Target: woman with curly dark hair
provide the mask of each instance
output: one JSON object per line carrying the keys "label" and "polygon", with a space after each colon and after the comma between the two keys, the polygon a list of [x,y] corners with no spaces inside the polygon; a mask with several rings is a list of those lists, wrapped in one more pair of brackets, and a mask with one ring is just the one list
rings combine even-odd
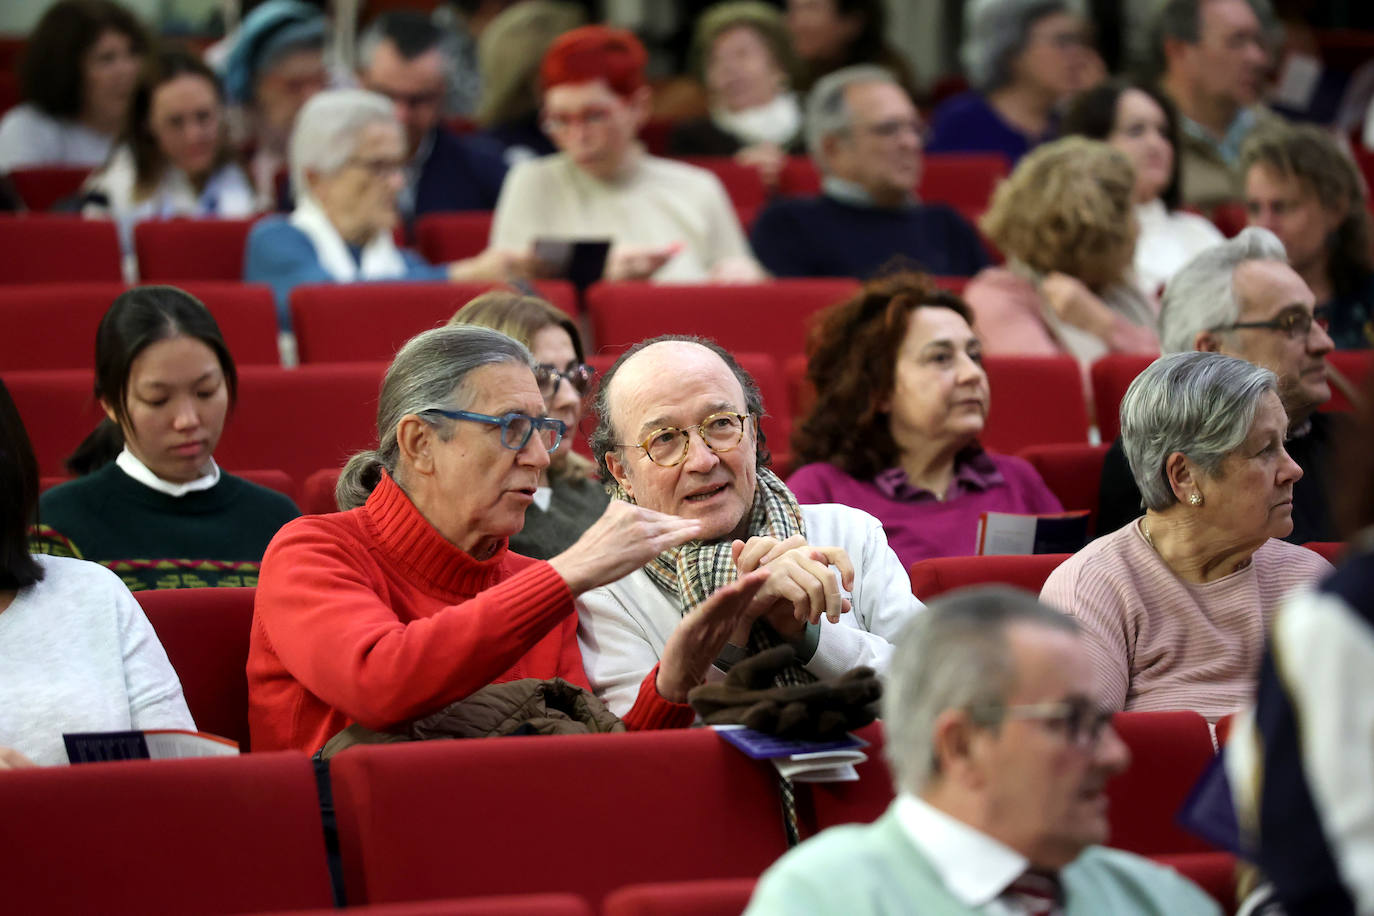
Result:
{"label": "woman with curly dark hair", "polygon": [[1022,459],[985,452],[978,442],[988,412],[990,392],[971,310],[959,297],[938,288],[923,275],[903,271],[870,281],[855,297],[820,313],[813,327],[807,377],[819,396],[793,433],[793,449],[801,465],[786,483],[801,503],[835,502],[862,509],[881,520],[891,545],[904,565],[931,557],[975,554],[979,515],[989,511],[1029,514],[1058,513],[1062,506],[1031,466]]}

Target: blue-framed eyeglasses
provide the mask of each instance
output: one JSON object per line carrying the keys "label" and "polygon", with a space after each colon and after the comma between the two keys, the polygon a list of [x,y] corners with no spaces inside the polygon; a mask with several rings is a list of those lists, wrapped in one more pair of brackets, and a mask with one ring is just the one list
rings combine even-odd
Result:
{"label": "blue-framed eyeglasses", "polygon": [[469,411],[432,408],[424,412],[437,414],[451,419],[478,422],[501,427],[501,445],[513,451],[521,451],[526,445],[537,430],[546,451],[552,454],[558,447],[567,428],[563,421],[548,417],[534,417],[518,412],[510,412],[498,417]]}

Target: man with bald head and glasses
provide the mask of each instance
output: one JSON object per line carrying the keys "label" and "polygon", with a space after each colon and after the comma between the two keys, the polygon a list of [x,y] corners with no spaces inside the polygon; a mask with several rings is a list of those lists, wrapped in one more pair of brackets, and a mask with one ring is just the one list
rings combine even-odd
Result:
{"label": "man with bald head and glasses", "polygon": [[932,275],[972,276],[989,264],[987,254],[975,230],[959,213],[944,204],[922,204],[914,195],[922,170],[923,123],[909,96],[891,73],[876,65],[858,65],[837,70],[820,79],[807,97],[806,135],[809,152],[823,176],[820,196],[775,198],[760,214],[751,233],[751,245],[766,268],[777,276],[849,276],[866,280],[893,255],[904,255]]}
{"label": "man with bald head and glasses", "polygon": [[[1166,354],[1192,350],[1217,352],[1243,359],[1274,372],[1279,382],[1279,396],[1290,423],[1285,449],[1304,472],[1293,488],[1293,531],[1284,539],[1296,544],[1340,539],[1330,511],[1327,470],[1331,451],[1344,418],[1317,410],[1332,397],[1324,357],[1334,349],[1323,310],[1316,308],[1313,292],[1290,265],[1282,242],[1269,230],[1251,226],[1232,239],[1203,251],[1173,276],[1165,290],[1159,320],[1161,350]],[[1141,498],[1118,438],[1106,456],[1101,479],[1097,531],[1116,531],[1141,514]]]}
{"label": "man with bald head and glasses", "polygon": [[1108,839],[1106,783],[1129,764],[1129,752],[1094,696],[1094,670],[1075,621],[1013,588],[968,589],[939,598],[902,633],[891,661],[883,703],[885,752],[895,777],[897,798],[874,824],[834,827],[786,854],[761,877],[746,915],[874,916],[890,913],[993,914],[1024,916],[1095,914],[1169,914],[1175,916],[1213,916],[1220,912],[1213,900],[1177,873],[1132,854],[1099,846]]}
{"label": "man with bald head and glasses", "polygon": [[[885,671],[894,635],[922,608],[877,519],[861,511],[838,505],[800,505],[768,465],[769,456],[758,423],[765,410],[756,384],[727,351],[710,340],[669,335],[638,343],[618,359],[602,380],[594,403],[599,422],[592,438],[593,457],[616,498],[659,512],[701,522],[698,540],[660,553],[644,567],[608,585],[586,592],[579,601],[579,639],[585,669],[595,691],[616,714],[631,708],[683,617],[720,589],[753,572],[765,570],[768,578],[723,644],[701,644],[696,648],[714,661],[705,678],[718,680],[735,662],[781,642],[796,647],[796,662],[778,673],[774,683],[800,683],[839,675],[863,664]],[[701,679],[667,684],[661,675],[657,684],[665,700],[681,703]]]}

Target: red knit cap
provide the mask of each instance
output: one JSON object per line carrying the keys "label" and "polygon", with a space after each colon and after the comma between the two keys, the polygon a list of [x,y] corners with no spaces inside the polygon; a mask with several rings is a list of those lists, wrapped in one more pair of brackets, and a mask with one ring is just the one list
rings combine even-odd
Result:
{"label": "red knit cap", "polygon": [[602,79],[619,95],[627,98],[644,85],[644,74],[648,53],[636,36],[627,30],[599,25],[589,25],[568,31],[555,40],[548,50],[541,64],[541,79],[544,90],[566,84],[580,84]]}

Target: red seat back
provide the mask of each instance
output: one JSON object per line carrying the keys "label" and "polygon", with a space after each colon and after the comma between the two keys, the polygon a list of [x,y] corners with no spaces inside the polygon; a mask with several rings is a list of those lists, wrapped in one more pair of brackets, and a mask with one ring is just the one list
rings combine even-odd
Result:
{"label": "red seat back", "polygon": [[468,212],[433,213],[420,216],[415,223],[416,244],[421,254],[431,263],[442,263],[461,260],[478,255],[486,249],[491,232],[493,213],[489,211],[472,211]]}
{"label": "red seat back", "polygon": [[180,678],[184,695],[198,729],[237,741],[243,753],[249,750],[246,666],[253,612],[255,588],[195,588],[135,592],[136,596]]}
{"label": "red seat back", "polygon": [[[754,878],[785,850],[772,767],[748,759],[709,730],[672,730],[655,732],[426,742],[354,748],[333,758],[331,768],[345,878],[350,902],[379,902],[498,893],[518,888],[527,893],[577,891],[597,906],[609,892],[628,883],[713,878]],[[528,849],[532,830],[577,836],[579,855],[573,850],[538,855],[538,866],[512,850]]]}
{"label": "red seat back", "polygon": [[4,372],[3,378],[17,407],[37,457],[40,476],[67,477],[64,460],[105,416],[93,395],[93,373],[89,368],[68,370]]}
{"label": "red seat back", "polygon": [[22,214],[18,215],[0,215],[0,251],[5,253],[0,260],[0,284],[61,282],[118,282],[122,281],[121,253],[114,223],[107,220],[86,220],[73,215]]}
{"label": "red seat back", "polygon": [[593,916],[593,911],[586,901],[576,894],[510,894],[506,895],[466,898],[456,898],[364,906],[352,906],[343,911],[335,908],[304,910],[266,914],[266,916],[338,916],[342,912],[355,916]]}
{"label": "red seat back", "polygon": [[696,156],[683,157],[683,161],[712,172],[721,182],[736,211],[755,212],[767,201],[768,191],[758,170],[752,166],[740,163],[731,156]]}
{"label": "red seat back", "polygon": [[52,165],[21,167],[10,170],[8,175],[25,206],[31,211],[39,212],[49,210],[60,201],[77,194],[92,171],[91,167]]}
{"label": "red seat back", "polygon": [[192,280],[242,281],[246,240],[255,218],[238,219],[196,219],[150,220],[137,223],[134,228],[134,241],[140,277],[144,282],[171,283]]}
{"label": "red seat back", "polygon": [[0,806],[8,829],[0,830],[0,879],[7,912],[62,914],[231,914],[330,906],[332,899],[314,776],[308,756],[293,751],[237,757],[88,764],[7,772],[0,782]]}
{"label": "red seat back", "polygon": [[[1329,367],[1342,375],[1359,391],[1362,387],[1374,361],[1374,351],[1366,350],[1345,350],[1333,351],[1325,357]],[[1325,411],[1348,411],[1352,409],[1352,403],[1340,383],[1330,379],[1331,399],[1319,408]]]}
{"label": "red seat back", "polygon": [[1237,904],[1238,861],[1233,855],[1223,852],[1196,852],[1150,856],[1152,860],[1159,864],[1173,869],[1197,885],[1217,902],[1224,914],[1236,913]]}
{"label": "red seat back", "polygon": [[[0,287],[0,370],[87,368],[93,367],[95,335],[99,322],[116,297],[127,289],[122,282],[96,283],[38,283]],[[217,282],[192,282],[178,285],[202,301],[213,314],[237,365],[277,364],[276,319],[271,290],[264,286]]]}
{"label": "red seat back", "polygon": [[991,394],[990,410],[980,441],[986,449],[1010,454],[1028,446],[1050,443],[1087,443],[1089,422],[1083,396],[1082,374],[1077,361],[1067,356],[985,356],[984,367],[988,376]]}
{"label": "red seat back", "polygon": [[338,511],[335,499],[335,490],[342,468],[333,467],[321,469],[309,475],[301,486],[299,506],[304,514],[325,514]]}
{"label": "red seat back", "polygon": [[846,279],[791,279],[756,285],[655,285],[643,283],[598,283],[589,288],[586,300],[597,343],[603,352],[617,353],[639,341],[667,333],[695,334],[712,338],[732,352],[768,353],[780,361],[791,355],[804,352],[808,320],[814,312],[850,297],[858,288],[858,282]]}
{"label": "red seat back", "polygon": [[1090,525],[1094,524],[1098,505],[1102,465],[1110,444],[1064,443],[1033,446],[1019,451],[1019,456],[1029,461],[1060,502],[1066,511],[1090,511]]}
{"label": "red seat back", "polygon": [[949,557],[928,559],[914,562],[908,570],[913,592],[916,596],[925,601],[952,590],[975,585],[1004,584],[1015,586],[1038,595],[1050,573],[1068,558],[1070,554]]}
{"label": "red seat back", "polygon": [[[292,291],[290,300],[300,362],[311,363],[373,360],[390,361],[404,342],[421,332],[444,324],[469,300],[499,285],[487,283],[465,284],[435,283],[359,283],[299,286]],[[549,282],[538,284],[540,294],[571,316],[577,314],[576,295],[570,283]]]}
{"label": "red seat back", "polygon": [[809,834],[841,824],[852,823],[870,823],[882,815],[895,796],[893,778],[884,755],[884,731],[881,722],[876,722],[856,732],[870,743],[864,750],[868,759],[855,767],[860,777],[857,782],[814,783],[809,785],[810,816],[804,826]]}
{"label": "red seat back", "polygon": [[1195,712],[1185,710],[1168,712],[1127,712],[1114,716],[1113,727],[1131,750],[1131,766],[1108,784],[1110,835],[1109,845],[1143,855],[1201,852],[1212,851],[1210,846],[1175,823],[1176,815],[1214,754],[1211,732],[1205,719]]}
{"label": "red seat back", "polygon": [[1129,385],[1157,357],[1118,353],[1105,356],[1093,363],[1090,369],[1090,376],[1097,423],[1102,442],[1110,444],[1116,440],[1120,433],[1120,403]]}
{"label": "red seat back", "polygon": [[607,896],[603,910],[604,916],[737,916],[744,911],[753,892],[756,881],[752,878],[721,879],[633,885],[620,889]]}
{"label": "red seat back", "polygon": [[1321,556],[1334,565],[1338,563],[1347,546],[1344,542],[1320,542],[1315,541],[1305,543],[1303,546]]}

